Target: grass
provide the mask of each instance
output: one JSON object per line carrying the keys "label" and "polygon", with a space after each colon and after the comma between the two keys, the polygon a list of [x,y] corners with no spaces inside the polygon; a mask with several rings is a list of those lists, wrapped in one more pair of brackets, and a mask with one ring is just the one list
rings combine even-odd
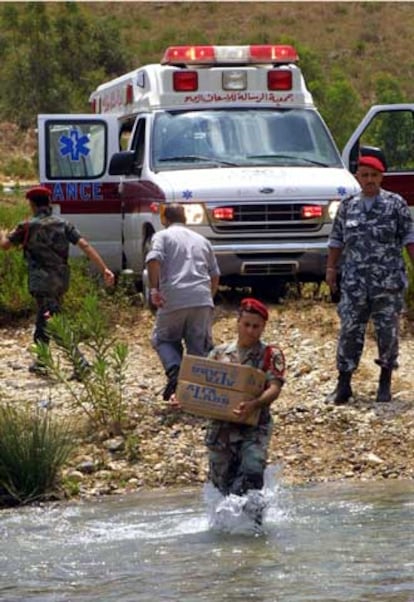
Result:
{"label": "grass", "polygon": [[10,405],[0,406],[0,505],[8,506],[31,503],[35,501],[48,500],[58,496],[60,470],[67,460],[75,444],[74,431],[69,421],[58,421],[52,418],[48,411],[39,408],[34,411],[25,407],[21,409]]}

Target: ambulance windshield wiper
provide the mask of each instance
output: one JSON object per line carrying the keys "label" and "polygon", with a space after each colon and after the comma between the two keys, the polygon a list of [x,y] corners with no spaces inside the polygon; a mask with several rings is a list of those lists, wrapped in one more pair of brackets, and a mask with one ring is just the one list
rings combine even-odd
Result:
{"label": "ambulance windshield wiper", "polygon": [[178,156],[171,156],[159,158],[158,161],[161,162],[175,161],[192,162],[200,161],[212,163],[219,165],[238,166],[238,164],[234,162],[227,161],[212,157],[203,156],[195,155],[180,155]]}
{"label": "ambulance windshield wiper", "polygon": [[245,158],[252,159],[288,159],[292,161],[302,161],[314,165],[325,167],[330,166],[326,163],[317,161],[304,157],[287,154],[262,154],[258,155],[249,155]]}

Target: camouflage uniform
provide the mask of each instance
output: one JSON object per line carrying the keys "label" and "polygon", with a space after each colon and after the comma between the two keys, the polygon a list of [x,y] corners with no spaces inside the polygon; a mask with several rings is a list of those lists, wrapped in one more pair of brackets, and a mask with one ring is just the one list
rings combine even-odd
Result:
{"label": "camouflage uniform", "polygon": [[29,291],[36,301],[37,305],[37,313],[34,337],[35,343],[42,341],[46,343],[50,340],[46,330],[47,318],[59,312],[62,299],[69,286],[69,272],[68,259],[70,243],[76,245],[82,236],[75,227],[59,217],[52,215],[52,207],[39,207],[32,219],[19,223],[13,232],[7,236],[13,245],[22,245],[24,254],[28,267],[28,279]]}
{"label": "camouflage uniform", "polygon": [[404,293],[407,283],[402,250],[404,245],[414,241],[414,232],[411,214],[405,200],[399,195],[380,189],[379,194],[373,199],[366,199],[360,194],[344,200],[341,204],[334,222],[328,246],[343,249],[341,257],[341,294],[338,309],[341,325],[337,353],[337,362],[338,372],[351,373],[358,367],[363,348],[366,326],[370,316],[373,321],[376,333],[379,357],[375,362],[383,368],[392,369],[397,367],[399,316],[403,307]]}
{"label": "camouflage uniform", "polygon": [[[224,496],[230,493],[241,495],[251,489],[261,489],[263,485],[263,476],[266,464],[268,447],[273,424],[269,407],[262,407],[257,427],[237,423],[214,420],[210,421],[206,436],[206,444],[209,450],[209,478]],[[282,351],[273,345],[269,346],[260,341],[250,349],[239,349],[236,342],[217,346],[209,354],[209,358],[216,360],[241,364],[265,371],[267,384],[276,379],[284,383],[285,362]]]}

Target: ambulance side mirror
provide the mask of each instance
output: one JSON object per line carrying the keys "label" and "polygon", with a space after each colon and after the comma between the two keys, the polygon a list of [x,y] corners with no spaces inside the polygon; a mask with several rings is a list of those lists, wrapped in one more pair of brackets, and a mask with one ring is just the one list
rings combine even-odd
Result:
{"label": "ambulance side mirror", "polygon": [[135,153],[132,151],[123,151],[114,154],[111,158],[108,171],[110,175],[129,175],[134,173],[135,161]]}

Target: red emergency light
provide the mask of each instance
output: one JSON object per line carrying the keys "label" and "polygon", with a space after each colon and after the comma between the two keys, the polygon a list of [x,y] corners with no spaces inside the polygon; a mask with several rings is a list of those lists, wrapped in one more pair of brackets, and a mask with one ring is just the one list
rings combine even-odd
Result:
{"label": "red emergency light", "polygon": [[301,217],[307,219],[318,218],[322,217],[323,213],[323,207],[319,205],[306,205],[301,207]]}
{"label": "red emergency light", "polygon": [[267,63],[282,62],[296,62],[299,58],[297,53],[294,47],[290,45],[252,45],[250,48],[250,53],[255,62]]}
{"label": "red emergency light", "polygon": [[212,214],[214,219],[221,220],[233,220],[234,218],[234,208],[232,207],[218,207],[213,209]]}
{"label": "red emergency light", "polygon": [[292,72],[289,70],[285,70],[281,69],[279,70],[273,70],[269,71],[267,76],[268,82],[268,90],[279,90],[286,91],[292,89]]}
{"label": "red emergency light", "polygon": [[197,64],[208,64],[212,65],[225,64],[280,64],[297,62],[299,58],[297,53],[294,47],[289,45],[248,45],[244,46],[172,46],[167,48],[160,64],[178,65]]}
{"label": "red emergency light", "polygon": [[214,52],[214,46],[172,46],[167,49],[161,62],[161,64],[176,64],[199,63],[209,63],[214,62],[215,57]]}
{"label": "red emergency light", "polygon": [[100,113],[101,111],[101,98],[99,97],[95,98],[91,101],[91,108],[93,113]]}
{"label": "red emergency light", "polygon": [[133,85],[131,84],[127,84],[125,92],[125,103],[128,104],[132,104],[134,99],[134,94]]}
{"label": "red emergency light", "polygon": [[198,88],[198,73],[195,71],[174,71],[173,74],[173,85],[174,91],[179,92],[185,92],[196,91]]}

